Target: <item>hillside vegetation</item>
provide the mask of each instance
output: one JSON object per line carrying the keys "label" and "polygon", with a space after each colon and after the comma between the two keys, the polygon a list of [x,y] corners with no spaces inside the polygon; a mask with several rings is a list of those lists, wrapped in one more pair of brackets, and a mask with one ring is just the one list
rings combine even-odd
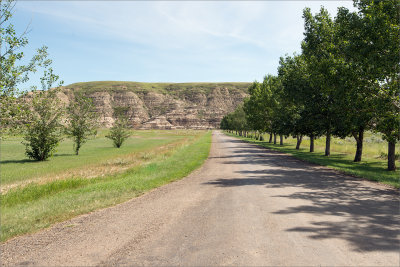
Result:
{"label": "hillside vegetation", "polygon": [[93,81],[89,82],[81,82],[75,83],[65,86],[65,88],[84,91],[88,93],[103,91],[118,91],[122,89],[137,93],[141,93],[154,92],[173,95],[178,97],[185,94],[192,94],[196,93],[209,94],[217,87],[226,87],[231,92],[243,92],[247,93],[248,88],[251,83],[245,82],[229,82],[211,83],[207,82],[187,83],[148,83],[144,82],[122,81]]}

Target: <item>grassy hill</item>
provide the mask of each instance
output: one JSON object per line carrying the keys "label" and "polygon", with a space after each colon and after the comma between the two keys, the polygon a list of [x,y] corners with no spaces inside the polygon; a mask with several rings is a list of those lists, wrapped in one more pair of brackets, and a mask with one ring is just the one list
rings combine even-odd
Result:
{"label": "grassy hill", "polygon": [[174,95],[178,96],[182,94],[186,94],[192,92],[198,92],[208,94],[216,87],[226,87],[231,92],[239,91],[246,93],[251,83],[245,82],[226,82],[214,83],[208,82],[186,83],[149,83],[141,82],[119,81],[94,81],[90,82],[85,82],[73,83],[64,87],[76,90],[83,90],[88,93],[102,91],[119,91],[123,89],[137,93],[142,93],[151,91],[166,94]]}

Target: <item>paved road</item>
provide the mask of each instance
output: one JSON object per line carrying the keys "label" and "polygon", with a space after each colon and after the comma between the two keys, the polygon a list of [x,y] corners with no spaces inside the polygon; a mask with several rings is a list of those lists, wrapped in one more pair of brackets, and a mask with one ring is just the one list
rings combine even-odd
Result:
{"label": "paved road", "polygon": [[344,176],[329,170],[299,161],[280,153],[269,151],[224,135],[216,131],[213,135],[211,154],[204,166],[186,178],[152,191],[142,196],[117,206],[82,216],[32,235],[14,239],[2,245],[2,264],[7,265],[110,265],[191,265],[211,266],[219,265],[264,266],[268,265],[307,266],[325,265],[334,266],[399,266],[399,199],[397,192],[380,185]]}

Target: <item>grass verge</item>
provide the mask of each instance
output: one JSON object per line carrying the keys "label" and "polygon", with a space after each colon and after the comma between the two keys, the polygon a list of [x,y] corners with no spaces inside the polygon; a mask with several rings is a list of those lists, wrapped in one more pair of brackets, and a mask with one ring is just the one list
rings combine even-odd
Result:
{"label": "grass verge", "polygon": [[374,159],[368,158],[364,158],[362,162],[353,162],[353,155],[335,152],[331,152],[331,156],[325,157],[323,152],[316,152],[310,153],[307,148],[301,148],[297,151],[293,145],[294,144],[275,145],[264,141],[260,141],[249,138],[238,136],[234,134],[224,132],[229,136],[235,137],[250,143],[253,143],[272,150],[284,152],[302,160],[331,168],[350,175],[378,182],[392,186],[396,188],[400,188],[400,171],[399,169],[393,172],[386,171],[387,165],[385,160]]}
{"label": "grass verge", "polygon": [[78,156],[73,153],[73,143],[71,139],[67,138],[60,143],[54,156],[45,161],[38,162],[27,158],[25,154],[25,148],[22,144],[23,138],[19,136],[5,139],[0,141],[1,173],[1,183],[2,187],[9,185],[23,183],[33,181],[44,178],[44,180],[50,177],[80,175],[81,171],[87,172],[90,170],[96,170],[101,165],[131,157],[133,154],[138,155],[141,153],[151,152],[158,148],[180,142],[185,139],[192,140],[197,134],[196,132],[180,130],[181,131],[133,131],[131,137],[127,139],[121,148],[115,149],[109,139],[105,137],[109,130],[101,130],[96,138],[90,139],[82,148]]}
{"label": "grass verge", "polygon": [[211,131],[200,136],[192,142],[175,149],[169,154],[161,155],[153,161],[145,165],[135,167],[120,174],[89,179],[77,178],[55,181],[45,184],[31,184],[25,187],[14,189],[1,196],[1,241],[3,242],[15,236],[33,232],[48,227],[54,223],[63,221],[78,215],[121,203],[152,189],[182,178],[203,164],[209,153],[211,142]]}

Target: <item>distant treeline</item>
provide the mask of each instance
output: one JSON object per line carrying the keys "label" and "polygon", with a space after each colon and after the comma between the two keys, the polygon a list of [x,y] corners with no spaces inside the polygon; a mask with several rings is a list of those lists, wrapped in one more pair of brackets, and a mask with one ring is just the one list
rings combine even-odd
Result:
{"label": "distant treeline", "polygon": [[304,26],[304,38],[301,44],[301,54],[287,55],[279,59],[278,76],[267,75],[262,82],[255,81],[249,88],[250,97],[246,99],[243,106],[224,117],[220,124],[222,129],[237,131],[242,134],[248,131],[257,131],[259,136],[264,133],[281,136],[292,136],[297,138],[297,148],[305,135],[310,137],[310,152],[313,152],[313,140],[317,137],[326,136],[325,156],[329,156],[331,136],[341,137],[354,136],[357,146],[354,162],[362,161],[363,133],[368,130],[379,132],[388,143],[388,170],[395,170],[395,145],[400,139],[400,102],[399,98],[400,62],[400,1],[355,0],[356,13],[343,7],[339,8],[336,18],[332,18],[323,6],[318,13],[313,15],[308,7],[303,10]]}

